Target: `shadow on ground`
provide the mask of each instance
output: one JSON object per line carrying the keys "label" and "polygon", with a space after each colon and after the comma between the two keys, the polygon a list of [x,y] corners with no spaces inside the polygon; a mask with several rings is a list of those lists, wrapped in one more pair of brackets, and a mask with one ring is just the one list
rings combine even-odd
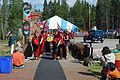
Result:
{"label": "shadow on ground", "polygon": [[76,59],[77,60],[70,60],[71,63],[78,63],[82,64],[83,62],[84,61],[80,61]]}
{"label": "shadow on ground", "polygon": [[99,72],[88,70],[89,71],[93,73],[95,77],[100,78],[101,78],[101,73]]}
{"label": "shadow on ground", "polygon": [[92,73],[88,73],[90,72],[86,73],[88,72],[77,72],[83,75],[92,76],[96,76]]}

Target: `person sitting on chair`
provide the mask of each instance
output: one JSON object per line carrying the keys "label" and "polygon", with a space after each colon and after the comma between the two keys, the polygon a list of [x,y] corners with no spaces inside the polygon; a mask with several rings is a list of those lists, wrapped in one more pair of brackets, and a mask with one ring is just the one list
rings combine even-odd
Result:
{"label": "person sitting on chair", "polygon": [[14,53],[12,55],[13,64],[13,68],[24,68],[24,60],[25,58],[23,53],[20,53],[18,48],[16,48]]}

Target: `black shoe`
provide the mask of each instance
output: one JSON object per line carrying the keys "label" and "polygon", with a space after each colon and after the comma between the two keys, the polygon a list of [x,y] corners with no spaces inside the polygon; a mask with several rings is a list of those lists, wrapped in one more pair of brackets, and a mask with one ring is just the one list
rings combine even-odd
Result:
{"label": "black shoe", "polygon": [[60,61],[62,58],[59,58]]}

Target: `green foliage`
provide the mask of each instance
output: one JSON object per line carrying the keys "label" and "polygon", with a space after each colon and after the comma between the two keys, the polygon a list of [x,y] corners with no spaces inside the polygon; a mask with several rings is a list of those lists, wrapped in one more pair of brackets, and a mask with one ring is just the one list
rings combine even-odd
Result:
{"label": "green foliage", "polygon": [[61,7],[61,17],[65,19],[66,21],[68,17],[68,11],[69,7],[66,1],[67,0],[62,0]]}
{"label": "green foliage", "polygon": [[[96,6],[91,5],[85,0],[77,0],[74,5],[73,7],[69,7],[69,6],[66,1],[67,0],[54,0],[52,3],[52,0],[50,0],[48,3],[47,0],[44,0],[44,6],[42,14],[42,20],[45,20],[50,18],[55,15],[57,15],[64,19],[69,21],[79,27],[81,29],[86,30],[90,29],[88,28],[89,24],[91,29],[93,26],[97,26],[98,29],[119,29],[120,27],[120,0],[98,0]],[[23,0],[3,0],[3,4],[1,9],[0,10],[0,39],[6,39],[6,34],[10,31],[14,32],[17,36],[18,32],[18,29],[21,28],[22,28],[23,12]]]}
{"label": "green foliage", "polygon": [[[60,0],[57,1],[59,2],[56,2],[56,0],[53,1],[55,2],[50,1],[47,5],[47,1],[45,0],[44,2],[44,6],[42,16],[43,16],[43,20],[45,20],[52,17],[52,16],[57,15],[64,19],[69,21],[74,24],[80,28],[85,30],[89,28],[86,27],[88,27],[88,23],[89,11],[89,6],[87,2],[83,1],[82,2],[79,0],[77,0],[74,6],[73,7],[69,7],[69,6],[66,1],[67,0],[61,0],[61,4],[60,5]],[[95,17],[96,19],[95,14],[95,7],[93,8],[94,7],[90,8],[93,9],[91,13],[92,20],[91,20],[92,22],[91,27],[96,24],[95,21]]]}
{"label": "green foliage", "polygon": [[43,21],[44,20],[48,19],[48,16],[47,15],[49,14],[48,10],[49,12],[49,8],[46,0],[44,2],[44,6],[42,16]]}
{"label": "green foliage", "polygon": [[92,71],[90,72],[94,73],[95,76],[100,78],[102,76],[100,76],[102,68],[101,64],[97,62],[94,62],[94,64],[92,66],[88,67],[88,71]]}
{"label": "green foliage", "polygon": [[98,0],[96,8],[96,24],[99,28],[100,29],[119,29],[120,27],[120,14],[119,16],[120,10],[120,1],[118,0]]}
{"label": "green foliage", "polygon": [[0,29],[0,36],[1,34],[0,39],[6,39],[7,38],[6,35],[9,31],[11,31],[15,34],[17,35],[18,33],[18,28],[22,27],[23,17],[22,12],[23,14],[23,0],[3,0],[3,4],[1,9],[0,12],[0,26],[1,24]]}
{"label": "green foliage", "polygon": [[10,30],[15,31],[16,31],[16,28],[22,27],[22,23],[23,17],[22,12],[23,14],[23,0],[17,0],[19,1],[14,0],[10,0],[11,4],[10,5],[10,13],[9,22]]}
{"label": "green foliage", "polygon": [[[58,2],[56,2],[56,0],[53,1],[55,2],[50,1],[46,6],[47,1],[45,0],[44,4],[43,15],[43,20],[45,20],[55,15],[57,15],[64,19],[69,21],[79,27],[81,29],[86,30],[90,29],[88,28],[89,24],[91,29],[93,26],[97,26],[98,29],[104,29],[102,30],[109,29],[119,29],[120,27],[120,14],[119,16],[120,10],[120,1],[118,0],[98,0],[96,6],[92,5],[91,5],[87,2],[85,1],[87,0],[77,0],[73,7],[69,7],[69,6],[66,2],[66,0],[58,0]],[[60,3],[61,1],[61,5]]]}

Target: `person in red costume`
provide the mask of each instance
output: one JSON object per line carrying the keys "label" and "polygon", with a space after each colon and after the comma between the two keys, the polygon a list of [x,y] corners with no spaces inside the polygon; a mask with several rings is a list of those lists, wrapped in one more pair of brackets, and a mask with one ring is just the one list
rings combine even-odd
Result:
{"label": "person in red costume", "polygon": [[41,39],[40,43],[41,47],[41,54],[43,54],[45,45],[46,40],[47,36],[44,31],[42,34],[41,32]]}
{"label": "person in red costume", "polygon": [[40,39],[39,45],[36,51],[35,56],[38,60],[40,56],[42,53],[43,55],[44,49],[46,38],[44,31],[41,31],[41,35],[39,37],[39,41]]}
{"label": "person in red costume", "polygon": [[65,50],[66,52],[65,46],[64,37],[62,33],[60,32],[59,31],[59,35],[58,48],[58,54],[61,60],[62,58],[62,57],[66,59],[66,55]]}
{"label": "person in red costume", "polygon": [[34,59],[36,59],[36,52],[40,42],[39,37],[39,33],[35,32],[34,35],[34,37],[32,39],[32,43],[34,55]]}
{"label": "person in red costume", "polygon": [[56,57],[58,52],[58,47],[57,49],[58,45],[58,40],[59,40],[58,36],[58,32],[56,31],[54,35],[54,37],[52,41],[53,48],[52,46],[53,53],[52,51],[53,56],[53,60],[57,58]]}
{"label": "person in red costume", "polygon": [[45,35],[46,36],[45,47],[45,52],[51,52],[50,45],[50,41],[47,40],[47,38],[51,37],[50,32],[51,31],[47,31]]}

